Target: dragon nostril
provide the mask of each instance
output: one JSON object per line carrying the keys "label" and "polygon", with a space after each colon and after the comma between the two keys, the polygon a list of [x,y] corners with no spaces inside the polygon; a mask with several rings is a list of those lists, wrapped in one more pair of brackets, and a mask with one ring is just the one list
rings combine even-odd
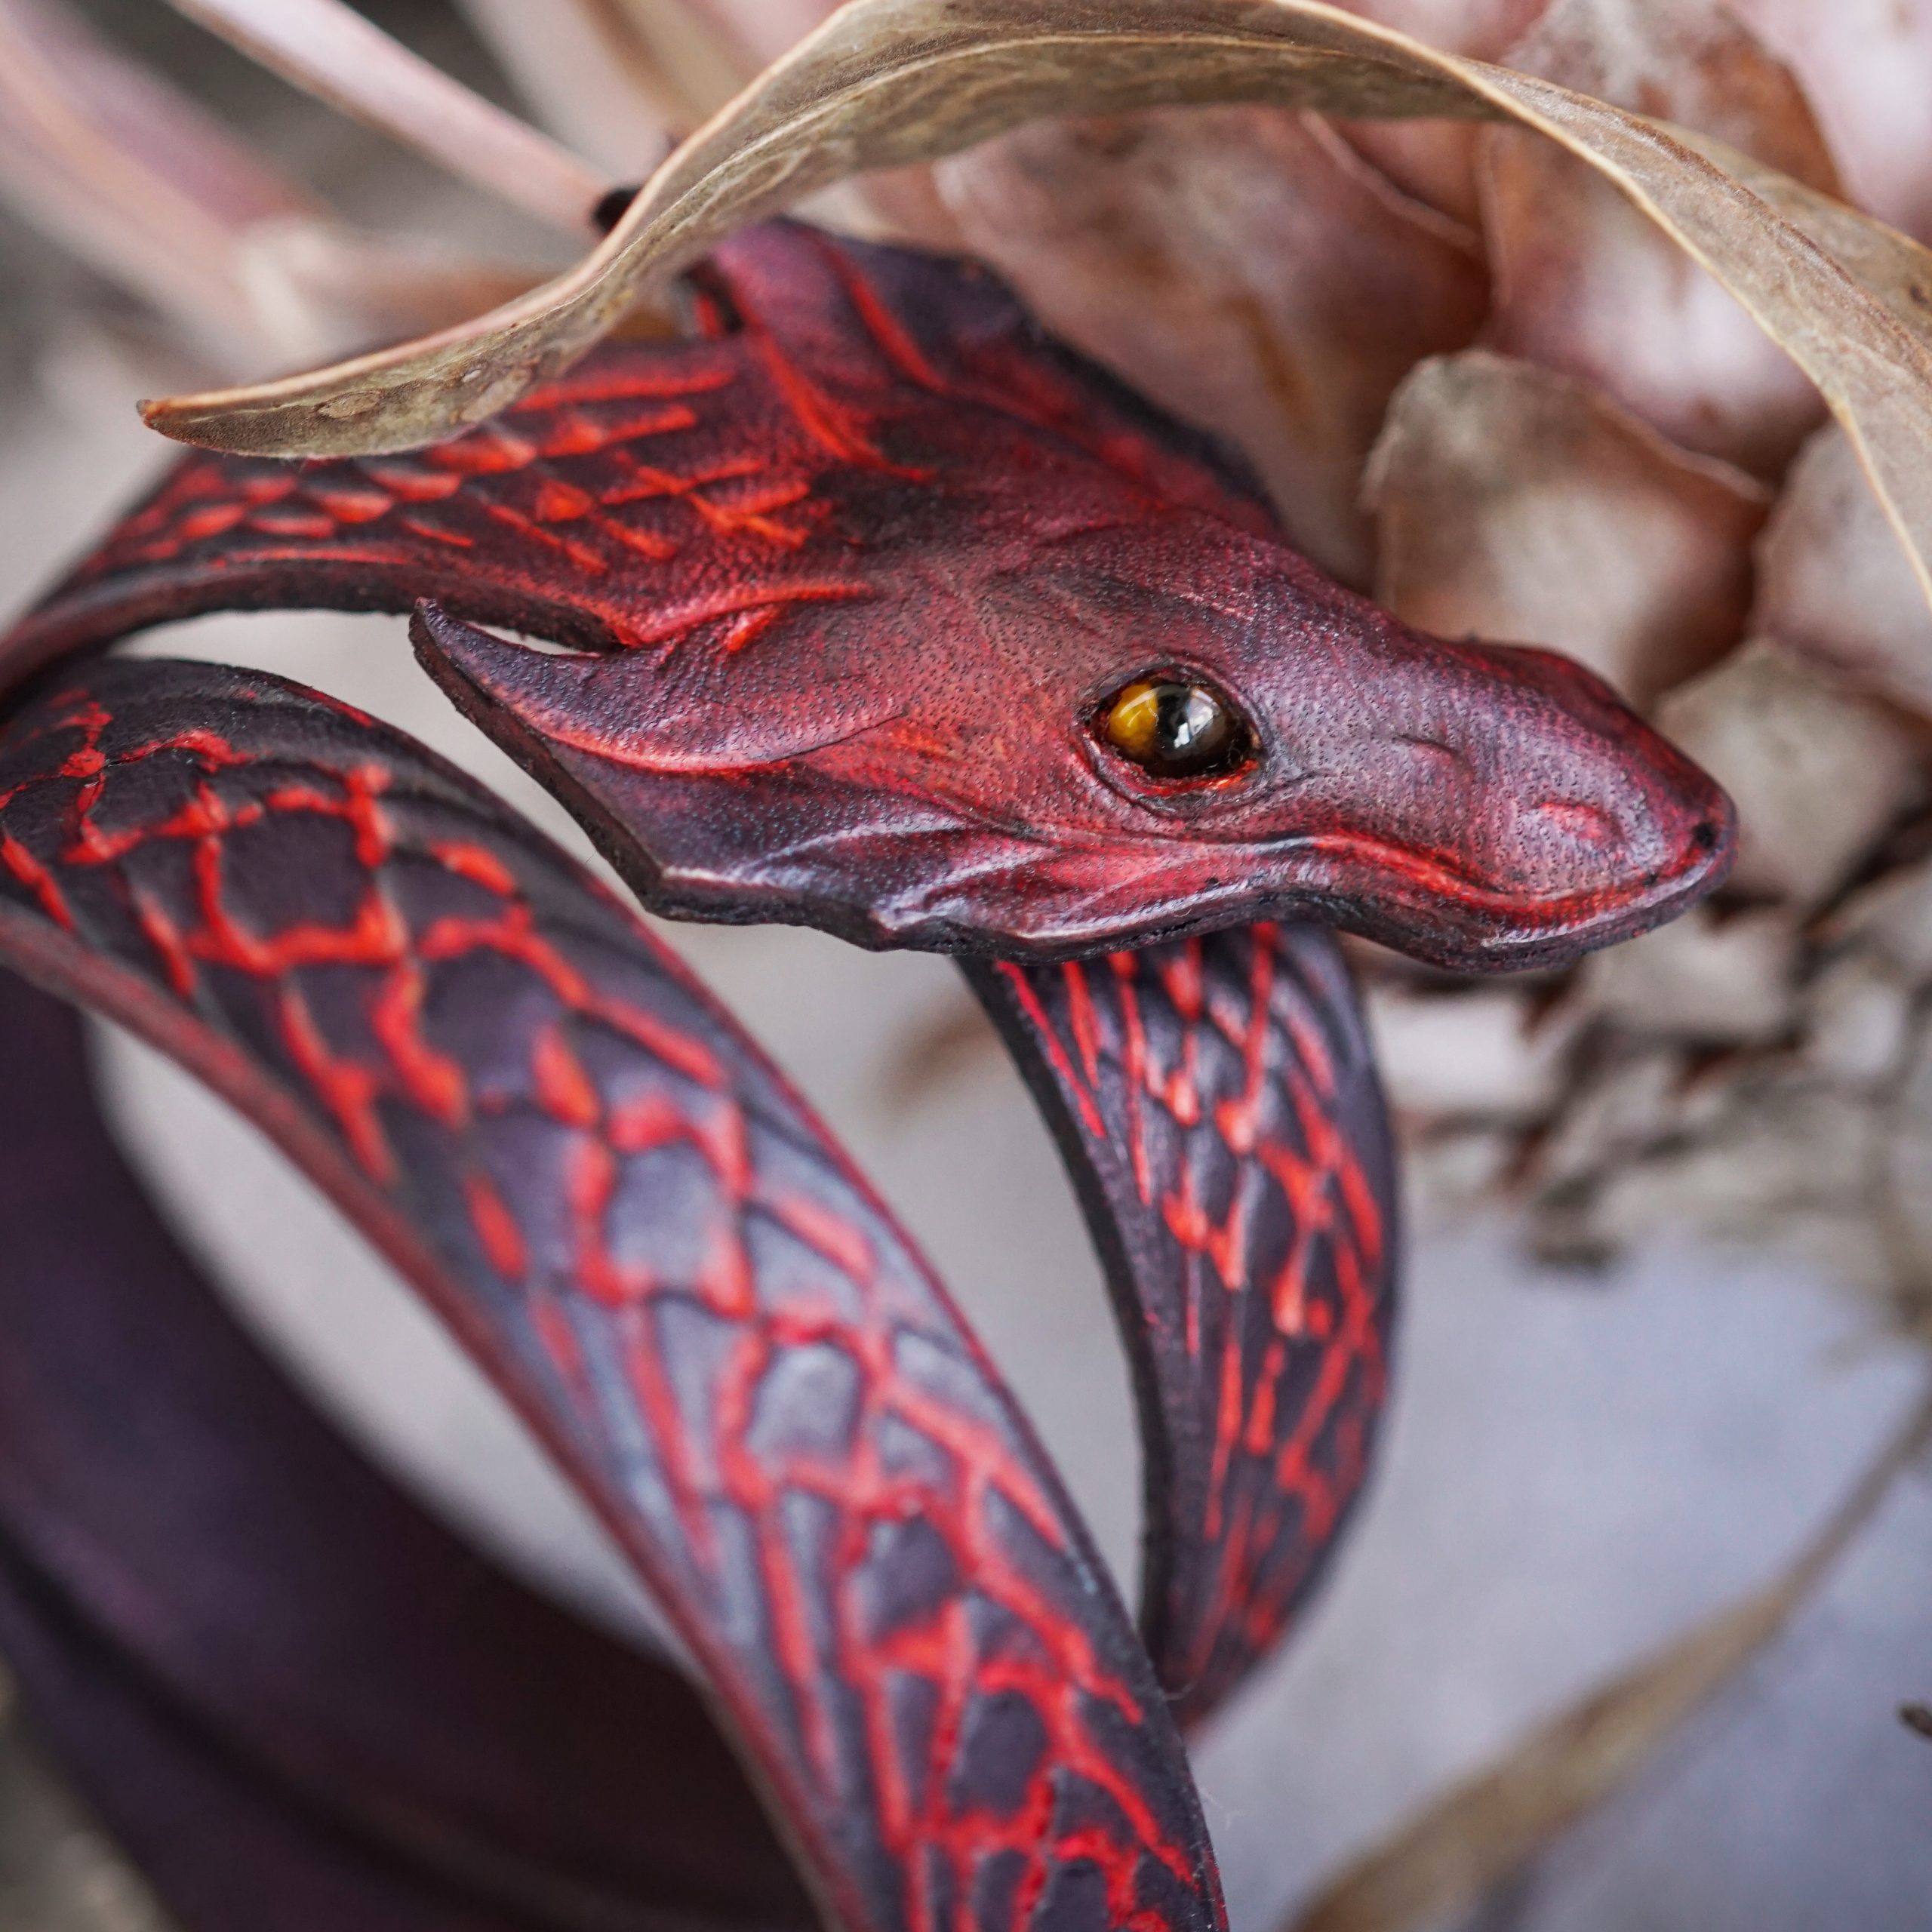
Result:
{"label": "dragon nostril", "polygon": [[1601,851],[1617,848],[1626,842],[1626,826],[1612,811],[1586,801],[1569,799],[1545,799],[1535,802],[1529,810],[1546,836],[1552,833],[1585,847]]}
{"label": "dragon nostril", "polygon": [[1700,822],[1691,832],[1690,842],[1694,851],[1701,854],[1707,854],[1715,850],[1719,841],[1719,831],[1715,822],[1708,819]]}

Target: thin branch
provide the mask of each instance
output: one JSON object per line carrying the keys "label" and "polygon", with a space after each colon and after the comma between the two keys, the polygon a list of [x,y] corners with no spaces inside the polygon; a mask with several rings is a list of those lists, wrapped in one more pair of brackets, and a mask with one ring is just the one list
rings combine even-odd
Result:
{"label": "thin branch", "polygon": [[340,0],[171,0],[170,4],[294,85],[414,149],[451,173],[563,229],[582,232],[610,182],[567,149],[478,94],[398,42]]}
{"label": "thin branch", "polygon": [[57,0],[0,0],[0,197],[52,238],[118,282],[234,352],[255,358],[271,347],[288,350],[256,327],[235,253],[241,235],[256,223],[321,219],[322,207],[158,77],[110,48]]}
{"label": "thin branch", "polygon": [[383,336],[442,327],[512,296],[537,279],[535,271],[476,259],[420,241],[368,234],[345,223],[160,77],[103,42],[57,0],[0,0],[0,197],[51,238],[188,330],[218,364],[251,365],[343,351]]}
{"label": "thin branch", "polygon": [[1929,1394],[1867,1469],[1839,1508],[1778,1578],[1533,1733],[1499,1763],[1459,1786],[1340,1875],[1293,1919],[1288,1932],[1405,1932],[1470,1909],[1545,1849],[1562,1831],[1627,1783],[1677,1727],[1776,1638],[1872,1515],[1897,1478],[1932,1442],[1932,1394]]}
{"label": "thin branch", "polygon": [[686,0],[555,0],[540,11],[523,0],[460,0],[463,10],[546,125],[568,131],[571,139],[625,180],[641,180],[661,161],[674,136],[693,131],[755,75],[756,67]]}

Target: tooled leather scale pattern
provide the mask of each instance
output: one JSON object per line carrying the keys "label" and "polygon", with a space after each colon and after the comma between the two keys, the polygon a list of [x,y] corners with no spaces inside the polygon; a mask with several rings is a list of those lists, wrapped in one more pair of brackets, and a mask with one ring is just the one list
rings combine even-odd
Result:
{"label": "tooled leather scale pattern", "polygon": [[[773,224],[721,250],[717,296],[700,303],[706,331],[686,340],[606,343],[558,379],[459,438],[408,454],[290,463],[190,451],[0,646],[0,678],[51,657],[211,608],[318,607],[405,611],[429,598],[478,623],[498,623],[570,646],[698,657],[722,663],[740,687],[772,700],[770,660],[751,648],[785,615],[878,595],[870,537],[903,483],[943,488],[949,479],[894,459],[881,429],[894,415],[933,429],[1003,426],[1022,449],[1040,435],[1084,455],[1089,471],[1168,503],[1197,503],[1247,529],[1272,527],[1259,495],[1217,469],[1184,436],[1034,331],[1013,298],[989,277],[899,251],[857,249],[789,224]],[[1061,478],[1040,472],[1042,518],[1062,514],[1049,494]],[[882,268],[900,278],[891,298],[872,281]],[[993,467],[1011,451],[992,446],[979,459]],[[835,393],[825,367],[836,366],[848,390]]]}
{"label": "tooled leather scale pattern", "polygon": [[384,1243],[574,1468],[662,1596],[755,1755],[841,1922],[856,1926],[1208,1926],[1218,1915],[1210,1854],[1175,1734],[1150,1668],[1054,1477],[943,1291],[780,1079],[631,915],[485,793],[392,732],[294,686],[198,666],[128,663],[54,691],[16,715],[0,743],[0,949],[22,971],[144,1029],[252,1111]]}
{"label": "tooled leather scale pattern", "polygon": [[[938,412],[971,403],[1094,452],[1110,474],[1237,521],[1266,519],[1239,488],[1028,328],[1009,298],[986,277],[780,227],[734,244],[719,289],[736,306],[731,328],[689,343],[607,346],[556,383],[464,438],[413,455],[296,465],[190,453],[0,649],[0,669],[90,645],[147,623],[215,607],[319,604],[401,610],[433,595],[462,615],[617,652],[595,663],[621,676],[625,657],[677,655],[744,710],[799,705],[773,654],[809,661],[810,638],[771,632],[780,615],[873,592],[852,528],[894,469],[875,425],[814,378],[827,339],[894,408]],[[1008,1032],[1050,1112],[1078,1125],[1063,1137],[1103,1247],[1134,1258],[1110,1269],[1141,1398],[1150,1463],[1144,1629],[1161,1679],[1190,1718],[1210,1709],[1279,1636],[1357,1487],[1382,1395],[1392,1250],[1371,1223],[1390,1213],[1374,1087],[1346,975],[1336,965],[1275,981],[1306,1011],[1272,1032],[1257,1112],[1281,1125],[1264,1161],[1225,1140],[1217,1109],[1183,1120],[1166,1108],[1186,1088],[1085,1076],[1079,1054],[1051,1053],[1025,1017]],[[1069,986],[1091,983],[1102,1035],[1122,1040],[1137,976],[1151,1067],[1180,1065],[1219,1035],[1175,1003],[1154,967],[1014,968],[995,983],[1027,984],[1064,1034]],[[1244,1009],[1274,950],[1232,933],[1203,949],[1201,1014]],[[1162,1203],[1213,1198],[1235,1171],[1255,1211],[1182,1238]],[[1352,1203],[1340,1221],[1357,1238],[1336,1244],[1326,1175],[1334,1149],[1383,1198]],[[715,793],[700,764],[679,783],[713,820],[756,808],[731,773]],[[1330,1309],[1322,1289],[1346,1254],[1363,1281],[1326,1337],[1297,1324]],[[1249,1294],[1294,1254],[1313,1268],[1306,1308],[1288,1289]],[[1304,1055],[1343,1042],[1335,1091]],[[1329,942],[1304,934],[1281,956],[1310,963]],[[869,279],[882,263],[898,278],[887,296]],[[1120,1150],[1138,1146],[1128,1186]]]}
{"label": "tooled leather scale pattern", "polygon": [[1278,1641],[1321,1572],[1360,1489],[1386,1389],[1396,1282],[1392,1147],[1371,1054],[1338,946],[1318,928],[1264,924],[1052,968],[977,963],[969,970],[1065,1149],[1108,1272],[1137,1380],[1148,1435],[1143,1631],[1183,1721],[1209,1712]]}

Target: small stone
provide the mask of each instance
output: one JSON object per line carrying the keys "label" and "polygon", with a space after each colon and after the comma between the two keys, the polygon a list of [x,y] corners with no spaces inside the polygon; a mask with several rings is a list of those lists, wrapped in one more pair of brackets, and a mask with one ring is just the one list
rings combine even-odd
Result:
{"label": "small stone", "polygon": [[1723,918],[1702,906],[1673,922],[1629,943],[1595,955],[1586,964],[1582,979],[1582,995],[1594,1011],[1640,1035],[1714,1044],[1755,1044],[1776,1039],[1792,1025],[1799,938],[1793,918],[1781,908],[1758,909]]}
{"label": "small stone", "polygon": [[1574,1020],[1553,1015],[1540,1025],[1529,995],[1517,988],[1493,986],[1426,994],[1384,983],[1365,988],[1365,1005],[1391,1103],[1398,1114],[1423,1121],[1467,1119],[1527,1121],[1548,1112],[1561,1098]]}
{"label": "small stone", "polygon": [[1814,906],[1838,889],[1890,823],[1923,797],[1926,740],[1900,712],[1850,691],[1762,638],[1667,697],[1658,709],[1661,728],[1725,786],[1738,805],[1742,834],[1732,887]]}
{"label": "small stone", "polygon": [[1912,1020],[1912,987],[1901,974],[1872,953],[1845,953],[1828,962],[1806,990],[1804,1055],[1814,1067],[1841,1085],[1869,1089],[1893,1077],[1906,1051]]}

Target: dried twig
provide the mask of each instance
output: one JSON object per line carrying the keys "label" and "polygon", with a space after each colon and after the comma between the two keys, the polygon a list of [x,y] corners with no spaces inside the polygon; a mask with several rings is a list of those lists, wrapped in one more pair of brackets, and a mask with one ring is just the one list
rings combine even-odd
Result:
{"label": "dried twig", "polygon": [[596,158],[639,179],[663,158],[671,133],[686,134],[699,125],[754,76],[757,67],[688,0],[560,0],[539,10],[523,0],[461,0],[465,11],[549,124],[565,129]]}
{"label": "dried twig", "polygon": [[340,0],[171,0],[176,8],[295,85],[425,155],[448,171],[565,230],[583,231],[609,182],[567,149],[485,99],[396,42]]}
{"label": "dried twig", "polygon": [[320,220],[325,211],[254,150],[229,134],[165,82],[101,41],[57,0],[0,0],[0,197],[85,260],[232,354],[257,359],[269,348],[301,347],[258,325],[238,251],[249,230],[263,223]]}

